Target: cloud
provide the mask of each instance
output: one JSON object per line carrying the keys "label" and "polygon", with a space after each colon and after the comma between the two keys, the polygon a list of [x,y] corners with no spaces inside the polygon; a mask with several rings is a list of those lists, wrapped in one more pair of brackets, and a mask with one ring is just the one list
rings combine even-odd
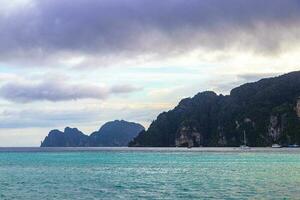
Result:
{"label": "cloud", "polygon": [[282,73],[260,73],[256,72],[258,73],[251,73],[231,74],[223,74],[221,79],[219,76],[218,76],[211,80],[210,79],[210,84],[212,87],[211,89],[219,93],[225,94],[229,94],[232,89],[237,87],[241,85],[246,83],[258,81],[264,78],[267,78],[274,77],[281,74]]}
{"label": "cloud", "polygon": [[245,1],[235,0],[188,0],[166,0],[162,1],[144,0],[54,0],[26,0],[19,6],[14,6],[14,12],[4,12],[7,14],[0,15],[0,60],[9,62],[22,61],[23,66],[34,61],[48,63],[60,60],[77,64],[87,64],[91,65],[100,61],[103,63],[117,61],[121,59],[152,57],[164,58],[169,55],[177,55],[200,48],[209,51],[234,48],[261,53],[276,53],[299,44],[300,4],[298,0],[249,0]]}
{"label": "cloud", "polygon": [[95,126],[91,129],[95,131],[95,127],[100,127],[100,123],[117,119],[125,119],[131,121],[136,121],[145,124],[150,122],[166,107],[159,105],[152,104],[145,106],[141,105],[136,107],[128,104],[122,106],[111,103],[107,105],[99,103],[95,105],[86,104],[88,105],[76,104],[67,108],[62,106],[50,107],[45,106],[44,108],[36,107],[15,108],[9,107],[1,111],[0,112],[0,131],[5,128],[7,129],[41,127],[48,127],[52,129],[56,127],[74,126],[78,127],[90,125]]}
{"label": "cloud", "polygon": [[55,102],[59,101],[63,101],[85,99],[104,99],[113,94],[125,93],[129,93],[134,92],[141,89],[141,88],[136,87],[128,85],[122,85],[112,86],[111,88],[102,86],[78,84],[69,84],[61,80],[50,79],[35,83],[29,82],[9,82],[5,84],[0,87],[0,97],[10,101],[17,102],[25,103],[27,102],[42,101],[46,100]]}
{"label": "cloud", "polygon": [[42,109],[33,108],[29,109],[15,109],[9,108],[11,109],[6,109],[0,113],[0,117],[1,121],[0,124],[0,128],[18,128],[41,127],[46,127],[65,126],[76,123],[86,123],[94,120],[102,116],[102,112],[98,109],[90,109],[86,108],[74,109]]}
{"label": "cloud", "polygon": [[257,81],[264,78],[274,77],[280,75],[280,73],[247,73],[243,74],[239,74],[237,75],[238,79],[240,79],[246,82],[250,82]]}
{"label": "cloud", "polygon": [[110,91],[113,93],[119,94],[124,93],[129,93],[143,89],[140,87],[130,85],[126,84],[128,85],[116,85],[112,87],[111,87]]}
{"label": "cloud", "polygon": [[21,77],[17,76],[17,75],[9,73],[1,73],[0,71],[0,82],[11,81],[15,81],[19,80],[18,81],[22,80]]}

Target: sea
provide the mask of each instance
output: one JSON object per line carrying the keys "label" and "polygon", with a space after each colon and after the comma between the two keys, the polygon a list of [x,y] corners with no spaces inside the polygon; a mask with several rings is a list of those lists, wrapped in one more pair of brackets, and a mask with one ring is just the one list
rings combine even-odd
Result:
{"label": "sea", "polygon": [[282,148],[278,149],[266,148],[253,148],[246,150],[234,148],[131,148],[122,148],[0,148],[0,200],[7,200],[51,200],[55,199],[62,200],[108,200],[121,199],[136,200],[145,199],[149,200],[162,199],[170,200],[183,199],[189,200],[194,199],[300,199],[300,149]]}

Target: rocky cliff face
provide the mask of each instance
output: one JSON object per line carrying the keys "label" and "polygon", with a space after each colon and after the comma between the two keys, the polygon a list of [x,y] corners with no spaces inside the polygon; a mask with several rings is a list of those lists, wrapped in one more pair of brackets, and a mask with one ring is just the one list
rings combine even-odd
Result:
{"label": "rocky cliff face", "polygon": [[298,97],[297,101],[296,110],[297,115],[300,119],[300,97]]}
{"label": "rocky cliff face", "polygon": [[196,122],[184,122],[178,130],[177,135],[175,141],[175,145],[178,147],[197,147],[201,146],[201,145],[202,139],[201,141],[202,136],[198,129],[197,125],[196,127]]}
{"label": "rocky cliff face", "polygon": [[275,116],[271,115],[270,120],[270,122],[268,130],[268,134],[270,137],[272,141],[272,143],[278,143],[279,138],[282,133],[282,124],[279,116]]}
{"label": "rocky cliff face", "polygon": [[[152,123],[147,131],[142,133],[131,142],[129,146],[156,146],[161,147],[165,146],[170,147],[175,146],[198,145],[198,138],[202,146],[240,146],[243,142],[243,133],[245,132],[248,146],[269,146],[273,143],[278,143],[284,145],[296,143],[300,145],[300,101],[298,97],[300,96],[300,71],[297,71],[277,77],[265,79],[252,83],[248,83],[233,89],[228,96],[218,95],[213,92],[203,92],[196,95],[192,98],[183,99],[174,109],[159,115],[156,120]],[[193,126],[185,124],[192,121]]]}

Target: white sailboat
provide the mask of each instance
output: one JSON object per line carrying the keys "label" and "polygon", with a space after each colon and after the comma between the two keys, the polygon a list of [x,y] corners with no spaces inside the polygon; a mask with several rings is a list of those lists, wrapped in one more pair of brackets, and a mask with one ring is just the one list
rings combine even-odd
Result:
{"label": "white sailboat", "polygon": [[240,145],[240,149],[245,150],[249,150],[250,148],[251,147],[247,146],[246,135],[246,133],[244,129],[243,136],[244,136],[243,139],[243,145]]}
{"label": "white sailboat", "polygon": [[270,147],[275,148],[281,148],[282,146],[278,144],[272,144],[272,146]]}

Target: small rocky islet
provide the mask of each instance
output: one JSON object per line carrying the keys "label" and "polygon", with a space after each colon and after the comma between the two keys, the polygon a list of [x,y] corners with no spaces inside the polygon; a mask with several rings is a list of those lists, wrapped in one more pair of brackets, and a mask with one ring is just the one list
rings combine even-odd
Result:
{"label": "small rocky islet", "polygon": [[106,147],[104,146],[110,147],[127,146],[129,141],[130,141],[139,134],[138,133],[145,129],[143,126],[137,123],[120,120],[114,120],[116,121],[111,121],[104,124],[99,130],[94,132],[90,136],[83,133],[76,128],[66,127],[63,132],[58,130],[54,130],[50,131],[48,135],[41,143],[41,147]]}

